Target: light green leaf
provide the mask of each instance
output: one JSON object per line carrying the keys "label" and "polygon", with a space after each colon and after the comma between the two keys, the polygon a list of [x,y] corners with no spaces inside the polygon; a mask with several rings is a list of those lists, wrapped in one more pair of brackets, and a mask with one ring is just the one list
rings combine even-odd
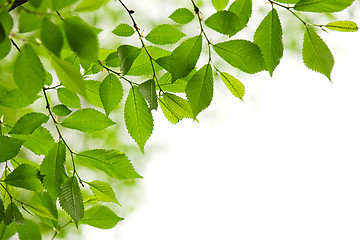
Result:
{"label": "light green leaf", "polygon": [[214,87],[212,68],[210,64],[205,64],[200,70],[195,73],[187,85],[186,90],[186,95],[193,112],[194,118],[203,110],[209,106],[212,100]]}
{"label": "light green leaf", "polygon": [[[0,40],[0,43],[1,43],[6,40],[7,37],[10,33],[13,26],[13,20],[11,15],[6,11],[1,11],[0,14],[0,26],[2,33],[2,40]],[[6,45],[2,45],[0,44],[0,46],[4,46]],[[7,42],[9,42],[8,40]],[[1,56],[1,53],[0,55]],[[1,60],[1,57],[0,58]]]}
{"label": "light green leaf", "polygon": [[187,76],[195,67],[200,55],[202,47],[202,35],[200,35],[186,40],[179,45],[173,52],[171,56],[171,60],[170,64],[171,68],[171,73],[174,80]]}
{"label": "light green leaf", "polygon": [[[32,99],[43,87],[45,83],[45,71],[43,66],[37,54],[28,43],[21,48],[21,52],[15,61],[14,66],[14,80],[19,88],[28,98]],[[31,79],[31,81],[28,80]]]}
{"label": "light green leaf", "polygon": [[243,100],[243,97],[245,93],[245,88],[243,84],[237,79],[231,75],[227,73],[223,72],[221,72],[220,75],[221,78],[224,83],[234,96]]}
{"label": "light green leaf", "polygon": [[17,225],[18,235],[20,240],[41,240],[42,238],[40,230],[38,224],[33,221],[30,220],[26,218],[23,225]]}
{"label": "light green leaf", "polygon": [[0,239],[9,239],[17,233],[17,228],[15,223],[11,223],[8,225],[7,226],[4,222],[0,222],[0,237],[3,237]]}
{"label": "light green leaf", "polygon": [[59,116],[65,116],[69,115],[72,112],[66,105],[60,104],[56,105],[52,108],[53,113],[54,113]]}
{"label": "light green leaf", "polygon": [[135,140],[142,152],[144,152],[144,148],[145,144],[149,138],[153,130],[153,118],[149,108],[143,96],[139,92],[138,88],[135,86],[133,86],[130,91],[125,103],[124,114],[125,121],[126,127],[131,137]]}
{"label": "light green leaf", "polygon": [[58,26],[51,21],[46,18],[45,17],[42,23],[41,34],[42,35],[40,35],[42,43],[45,44],[43,45],[55,54],[55,55],[59,57],[60,55],[61,50],[63,46],[63,36]]}
{"label": "light green leaf", "polygon": [[356,23],[351,21],[334,21],[336,22],[331,22],[325,25],[325,27],[331,30],[343,32],[355,32],[359,29]]}
{"label": "light green leaf", "polygon": [[51,211],[46,207],[41,205],[35,204],[28,204],[27,203],[26,208],[35,214],[41,217],[50,219],[56,221],[58,221]]}
{"label": "light green leaf", "polygon": [[60,205],[71,217],[74,221],[77,227],[79,221],[84,215],[84,207],[83,200],[78,183],[77,177],[71,176],[65,183],[62,187],[59,199]]}
{"label": "light green leaf", "polygon": [[116,124],[111,119],[104,114],[94,109],[89,108],[85,108],[77,111],[73,113],[64,120],[61,124],[64,127],[74,129],[85,132],[91,132],[104,129],[110,126]]}
{"label": "light green leaf", "polygon": [[282,3],[290,4],[294,4],[300,1],[298,0],[277,0],[277,2]]}
{"label": "light green leaf", "polygon": [[77,154],[75,160],[78,161],[86,166],[93,168],[97,168],[97,169],[106,173],[110,176],[117,179],[122,180],[127,179],[142,178],[134,169],[131,163],[128,159],[125,154],[115,150],[94,149],[94,150],[85,151]]}
{"label": "light green leaf", "polygon": [[7,56],[10,52],[11,48],[11,42],[10,40],[5,38],[3,42],[0,42],[0,60],[1,60]]}
{"label": "light green leaf", "polygon": [[107,115],[109,115],[111,111],[113,111],[117,106],[120,102],[123,97],[123,87],[118,77],[112,74],[109,74],[101,83],[99,90],[99,92],[102,104]]}
{"label": "light green leaf", "polygon": [[98,51],[99,45],[97,37],[93,30],[80,18],[76,17],[72,17],[64,20],[64,27],[66,35],[67,40],[72,50],[76,52],[80,57],[91,62],[97,62],[98,58]]}
{"label": "light green leaf", "polygon": [[8,225],[12,222],[17,223],[15,224],[20,224],[20,225],[24,224],[24,218],[23,216],[14,202],[11,202],[7,207],[5,212],[4,221],[5,224]]}
{"label": "light green leaf", "polygon": [[71,91],[66,88],[58,88],[57,91],[57,95],[60,102],[66,106],[72,108],[80,109],[81,107],[80,99],[78,95],[74,92]]}
{"label": "light green leaf", "polygon": [[41,16],[38,14],[29,13],[25,11],[22,11],[19,18],[19,32],[21,33],[25,33],[30,32],[39,28],[41,24],[42,20],[42,16]]}
{"label": "light green leaf", "polygon": [[305,30],[304,38],[302,56],[303,54],[303,60],[305,64],[308,68],[321,73],[325,75],[330,80],[331,80],[330,76],[334,63],[333,55],[328,47],[324,41],[320,37],[311,27],[307,27]]}
{"label": "light green leaf", "polygon": [[10,159],[15,157],[19,152],[22,145],[23,141],[5,136],[0,136],[0,162],[4,162]]}
{"label": "light green leaf", "polygon": [[82,12],[90,12],[98,10],[106,1],[107,0],[83,0],[75,9],[75,11]]}
{"label": "light green leaf", "polygon": [[110,229],[116,226],[117,223],[121,220],[123,220],[123,218],[118,217],[115,213],[108,208],[108,207],[100,205],[97,205],[85,211],[84,217],[80,222],[80,223],[85,224],[102,229]]}
{"label": "light green leaf", "polygon": [[69,5],[71,5],[78,1],[76,0],[60,0],[62,1],[56,0],[52,0],[52,4],[53,10],[58,10],[56,11],[60,10],[65,7]]}
{"label": "light green leaf", "polygon": [[326,12],[338,12],[343,10],[351,6],[354,1],[355,0],[300,0],[295,4],[294,9],[298,11],[313,12],[321,12],[319,13]]}
{"label": "light green leaf", "polygon": [[34,166],[26,164],[21,164],[16,168],[5,178],[4,182],[7,184],[17,187],[26,189],[31,191],[35,191],[37,192],[43,190],[42,184],[39,178],[38,171]]}
{"label": "light green leaf", "polygon": [[155,109],[156,110],[158,106],[156,91],[155,82],[153,79],[151,79],[141,83],[138,87],[138,89],[140,93],[145,99],[148,103],[150,108],[150,110]]}
{"label": "light green leaf", "polygon": [[228,5],[229,1],[230,0],[212,0],[212,4],[215,8],[217,11],[221,11],[222,10]]}
{"label": "light green leaf", "polygon": [[17,89],[13,89],[8,91],[3,95],[1,96],[0,101],[0,105],[8,107],[8,108],[17,109],[23,108],[30,105],[40,97],[36,95],[35,95],[32,97],[28,98],[21,90]]}
{"label": "light green leaf", "polygon": [[2,199],[0,197],[0,222],[2,222],[4,218],[5,213],[5,209],[4,204]]}
{"label": "light green leaf", "polygon": [[43,182],[44,186],[50,194],[56,199],[60,193],[61,187],[68,177],[66,171],[65,167],[66,157],[66,151],[65,144],[61,141],[53,146],[43,160],[41,166],[40,171],[43,176],[44,174]]}
{"label": "light green leaf", "polygon": [[220,33],[231,36],[235,35],[238,32],[244,27],[239,16],[232,12],[228,11],[220,11],[215,13],[205,20],[205,25],[208,27]]}
{"label": "light green leaf", "polygon": [[246,27],[247,23],[248,23],[252,13],[252,0],[235,0],[230,6],[228,10],[229,11],[234,13],[239,16],[240,20],[239,31],[244,28]]}
{"label": "light green leaf", "polygon": [[162,90],[168,92],[178,93],[185,92],[186,86],[188,82],[196,71],[194,69],[189,75],[182,79],[175,80],[173,83],[171,73],[167,72],[161,76],[158,80],[158,83]]}
{"label": "light green leaf", "polygon": [[113,202],[121,206],[116,197],[114,191],[111,186],[107,183],[102,181],[94,180],[96,181],[89,182],[88,185],[89,185],[91,190],[94,194],[98,200],[105,202]]}
{"label": "light green leaf", "polygon": [[175,124],[179,122],[181,120],[186,117],[189,118],[193,118],[193,115],[191,107],[189,103],[184,99],[180,97],[170,93],[164,93],[162,98],[159,101],[162,110],[165,116],[170,122]]}
{"label": "light green leaf", "polygon": [[180,9],[176,9],[169,17],[171,19],[175,22],[179,24],[185,24],[190,22],[194,19],[194,15],[189,9],[185,8],[178,8]]}
{"label": "light green leaf", "polygon": [[118,55],[117,52],[112,52],[114,53],[109,54],[103,63],[107,65],[107,66],[114,67],[119,67],[120,65],[120,60]]}
{"label": "light green leaf", "polygon": [[125,76],[129,70],[130,70],[131,66],[135,60],[141,52],[141,49],[138,48],[130,45],[120,45],[117,50],[120,60],[120,67],[122,71],[122,72]]}
{"label": "light green leaf", "polygon": [[185,34],[173,26],[168,24],[163,24],[158,26],[151,30],[149,34],[146,36],[146,40],[150,41],[152,43],[161,45],[168,44],[172,44],[177,42],[182,38],[186,36]]}
{"label": "light green leaf", "polygon": [[130,25],[123,23],[121,24],[120,24],[111,32],[114,34],[118,36],[124,37],[128,37],[133,35],[135,32],[135,31]]}
{"label": "light green leaf", "polygon": [[86,101],[91,104],[97,107],[101,107],[100,108],[102,107],[101,97],[100,99],[99,91],[101,83],[100,81],[92,80],[85,80],[85,87],[87,95],[87,97]]}
{"label": "light green leaf", "polygon": [[34,112],[26,114],[19,119],[9,133],[10,134],[20,134],[27,135],[31,134],[39,127],[43,124],[47,122],[49,118],[48,116],[42,113],[37,113]]}
{"label": "light green leaf", "polygon": [[276,9],[272,9],[260,24],[255,33],[254,38],[254,43],[258,45],[260,48],[264,57],[265,62],[268,70],[271,76],[272,76],[274,70],[279,63],[283,55],[284,47],[282,39],[282,28],[278,14]]}
{"label": "light green leaf", "polygon": [[215,45],[213,47],[216,53],[227,62],[231,65],[247,73],[251,74],[265,70],[266,66],[260,49],[257,45],[249,41],[245,40],[231,40],[226,42],[222,42]]}
{"label": "light green leaf", "polygon": [[41,5],[42,1],[43,0],[29,0],[29,3],[36,8],[37,8]]}

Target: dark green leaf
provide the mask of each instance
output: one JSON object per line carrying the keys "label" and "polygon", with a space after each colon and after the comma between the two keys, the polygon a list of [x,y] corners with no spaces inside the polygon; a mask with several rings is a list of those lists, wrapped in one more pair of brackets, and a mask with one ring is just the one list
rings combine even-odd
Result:
{"label": "dark green leaf", "polygon": [[294,9],[298,11],[313,12],[338,12],[343,10],[351,6],[354,1],[355,0],[300,0],[295,4]]}
{"label": "dark green leaf", "polygon": [[228,5],[229,1],[230,0],[212,0],[212,4],[215,8],[217,11],[221,11],[222,10]]}
{"label": "dark green leaf", "polygon": [[155,44],[159,44],[160,45],[176,43],[177,42],[182,38],[186,36],[185,34],[173,26],[168,24],[163,24],[156,27],[150,31],[150,33],[146,36],[146,40],[147,40]]}
{"label": "dark green leaf", "polygon": [[29,0],[29,3],[36,8],[37,8],[41,5],[42,1],[43,0]]}
{"label": "dark green leaf", "polygon": [[21,164],[16,168],[5,178],[4,182],[7,184],[17,187],[26,189],[32,191],[39,191],[43,190],[43,188],[40,180],[38,175],[38,171],[34,166],[26,164]]}
{"label": "dark green leaf", "polygon": [[11,223],[8,225],[7,226],[4,222],[0,222],[0,237],[3,237],[0,239],[4,240],[9,239],[17,233],[17,228],[15,223]]}
{"label": "dark green leaf", "polygon": [[3,201],[0,197],[0,221],[1,223],[4,219],[5,212],[5,208],[3,202]]}
{"label": "dark green leaf", "polygon": [[58,88],[57,91],[57,95],[60,102],[66,106],[72,108],[77,108],[77,109],[81,108],[80,98],[79,98],[77,94],[71,91],[66,88]]}
{"label": "dark green leaf", "polygon": [[109,74],[102,82],[99,89],[99,92],[102,104],[104,108],[107,115],[109,115],[111,111],[113,111],[117,106],[120,102],[123,96],[123,87],[118,77],[112,74]]}
{"label": "dark green leaf", "polygon": [[220,72],[220,77],[227,87],[235,97],[239,98],[242,100],[245,93],[245,88],[243,84],[237,79],[228,73],[222,72],[221,74]]}
{"label": "dark green leaf", "polygon": [[355,32],[359,29],[356,23],[351,21],[334,21],[336,22],[331,22],[325,25],[325,27],[331,30],[343,32]]}
{"label": "dark green leaf", "polygon": [[120,24],[111,32],[118,36],[124,37],[128,37],[134,34],[135,32],[135,31],[130,25],[124,23]]}
{"label": "dark green leaf", "polygon": [[88,225],[102,229],[110,229],[116,226],[117,223],[121,220],[123,220],[123,218],[118,217],[115,213],[108,208],[108,207],[100,205],[97,205],[85,211],[84,217],[80,222],[83,224],[88,224]]}
{"label": "dark green leaf", "polygon": [[168,17],[171,19],[175,22],[180,24],[184,24],[188,23],[194,19],[194,15],[193,14],[189,9],[185,8],[180,8],[176,10]]}
{"label": "dark green leaf", "polygon": [[69,115],[72,111],[66,106],[62,104],[61,104],[54,106],[52,109],[53,113],[54,113],[59,116],[65,116]]}
{"label": "dark green leaf", "polygon": [[148,103],[150,108],[150,110],[155,109],[156,110],[158,106],[156,91],[155,82],[153,79],[151,79],[144,82],[138,86],[138,89],[140,93],[145,99]]}
{"label": "dark green leaf", "polygon": [[63,46],[63,37],[61,32],[58,26],[46,18],[45,17],[42,24],[41,33],[41,40],[45,47],[52,51],[55,55],[59,57],[60,55],[61,50]]}
{"label": "dark green leaf", "polygon": [[5,136],[0,136],[0,162],[4,162],[10,159],[15,157],[18,153],[19,152],[22,145],[23,141],[12,138]]}
{"label": "dark green leaf", "polygon": [[12,222],[17,223],[15,224],[20,224],[20,225],[24,224],[24,218],[23,216],[14,202],[11,202],[7,207],[5,212],[4,221],[5,224],[8,225]]}
{"label": "dark green leaf", "polygon": [[49,118],[48,116],[42,113],[37,113],[34,112],[26,114],[19,119],[9,133],[10,134],[22,134],[27,135],[31,134],[39,127],[43,124],[47,122]]}
{"label": "dark green leaf", "polygon": [[94,180],[96,181],[89,182],[88,185],[89,185],[91,190],[99,201],[108,202],[113,202],[121,206],[116,197],[114,191],[111,186],[107,183],[102,181]]}
{"label": "dark green leaf", "polygon": [[117,50],[120,60],[120,67],[122,71],[123,74],[126,75],[128,71],[129,71],[131,66],[135,60],[141,52],[141,49],[138,48],[130,45],[121,45]]}
{"label": "dark green leaf", "polygon": [[34,222],[26,218],[23,225],[17,225],[18,235],[20,240],[41,240],[42,238],[40,230],[37,223]]}
{"label": "dark green leaf", "polygon": [[227,35],[232,36],[242,29],[242,28],[246,26],[242,26],[241,18],[239,16],[232,12],[228,11],[219,11],[210,16],[205,22],[206,26],[220,33]]}
{"label": "dark green leaf", "polygon": [[62,1],[56,0],[52,0],[52,4],[53,10],[59,10],[69,5],[73,4],[78,1],[76,0],[60,0]]}
{"label": "dark green leaf", "polygon": [[1,60],[7,56],[10,52],[11,48],[11,42],[10,40],[5,38],[3,42],[0,42],[0,60]]}

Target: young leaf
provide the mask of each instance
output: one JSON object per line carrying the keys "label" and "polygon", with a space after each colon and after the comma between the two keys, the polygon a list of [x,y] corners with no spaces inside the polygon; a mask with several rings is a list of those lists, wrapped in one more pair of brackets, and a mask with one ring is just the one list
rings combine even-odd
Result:
{"label": "young leaf", "polygon": [[99,91],[101,83],[100,81],[92,80],[85,80],[85,86],[87,97],[86,101],[91,104],[97,107],[103,107],[99,93]]}
{"label": "young leaf", "polygon": [[158,26],[151,30],[149,34],[146,36],[146,40],[150,41],[152,43],[161,45],[168,44],[172,44],[177,42],[182,38],[186,36],[185,34],[173,26],[168,24],[163,24]]}
{"label": "young leaf", "polygon": [[17,187],[26,189],[31,191],[35,191],[37,192],[43,190],[42,184],[40,180],[38,175],[38,171],[34,166],[26,164],[21,164],[16,168],[5,178],[4,182],[7,184]]}
{"label": "young leaf", "polygon": [[196,72],[194,69],[189,75],[182,79],[179,79],[173,82],[172,79],[171,73],[167,72],[161,76],[158,80],[159,85],[163,91],[177,93],[185,92],[186,86],[188,82],[191,78],[192,77],[194,72]]}
{"label": "young leaf", "polygon": [[127,179],[142,178],[134,169],[132,165],[126,156],[126,155],[116,150],[93,149],[95,150],[84,151],[76,155],[76,161],[78,161],[85,165],[90,167],[95,168],[106,173],[110,176],[117,179],[122,180]]}
{"label": "young leaf", "polygon": [[23,141],[5,136],[0,136],[0,162],[4,162],[10,159],[15,157],[18,153],[23,143]]}
{"label": "young leaf", "polygon": [[123,74],[126,75],[130,68],[133,63],[138,56],[141,52],[141,49],[138,48],[130,45],[120,45],[117,50],[120,60],[120,67],[122,71]]}
{"label": "young leaf", "polygon": [[67,40],[72,50],[76,52],[80,57],[91,62],[96,62],[98,59],[98,50],[99,46],[96,34],[94,32],[91,28],[78,17],[73,17],[64,20],[64,27],[66,35]]}
{"label": "young leaf", "polygon": [[85,224],[102,229],[110,229],[116,226],[117,223],[121,220],[123,220],[123,218],[119,217],[112,211],[107,207],[101,205],[97,205],[85,211],[84,218],[80,220],[80,223]]}
{"label": "young leaf", "polygon": [[51,21],[46,18],[45,17],[42,23],[41,34],[41,40],[45,47],[52,51],[55,55],[59,57],[60,55],[61,50],[63,46],[63,37],[61,32],[58,26]]}
{"label": "young leaf", "polygon": [[60,102],[66,106],[72,108],[80,109],[81,107],[80,99],[76,93],[71,91],[66,88],[58,88],[57,91],[57,95]]}
{"label": "young leaf", "polygon": [[151,114],[150,110],[143,96],[139,92],[138,88],[135,86],[133,86],[130,91],[125,103],[124,112],[125,124],[128,131],[130,135],[136,142],[140,148],[143,153],[144,151],[144,147],[146,142],[150,136],[153,130],[153,118]]}
{"label": "young leaf", "polygon": [[41,166],[40,171],[43,176],[44,174],[43,182],[44,186],[47,190],[54,198],[58,197],[60,193],[61,187],[68,177],[66,171],[65,167],[66,157],[66,153],[65,144],[61,141],[53,146],[43,160]]}
{"label": "young leaf", "polygon": [[123,87],[118,77],[112,74],[109,74],[101,83],[99,90],[99,92],[102,104],[107,115],[109,115],[111,111],[113,111],[117,106],[120,102],[123,97]]}
{"label": "young leaf", "polygon": [[[43,87],[45,83],[45,71],[43,66],[37,54],[29,44],[27,44],[22,47],[21,54],[19,54],[14,64],[14,80],[17,85],[22,92],[29,98],[33,98]],[[31,81],[28,80],[31,79]]]}
{"label": "young leaf", "polygon": [[193,14],[189,9],[185,8],[180,8],[176,10],[168,17],[171,19],[175,22],[179,24],[185,24],[190,22],[194,19],[194,15]]}
{"label": "young leaf", "polygon": [[138,89],[140,93],[145,99],[148,103],[150,108],[150,110],[155,109],[156,110],[158,106],[156,91],[155,82],[153,79],[151,79],[141,83],[138,87]]}
{"label": "young leaf", "polygon": [[164,93],[163,96],[164,97],[160,99],[160,105],[163,112],[165,116],[170,122],[175,124],[179,122],[181,120],[186,117],[189,118],[193,118],[193,115],[191,107],[189,103],[184,99],[180,97],[170,93]]}
{"label": "young leaf", "polygon": [[186,40],[179,45],[173,52],[171,56],[170,66],[173,79],[174,80],[187,76],[195,67],[200,55],[202,46],[202,35],[200,35]]}
{"label": "young leaf", "polygon": [[135,32],[135,31],[130,25],[123,23],[121,24],[120,24],[111,32],[114,34],[118,36],[124,37],[128,37],[134,34]]}
{"label": "young leaf", "polygon": [[239,16],[232,12],[228,11],[219,11],[210,16],[205,22],[205,25],[214,30],[220,33],[227,35],[231,36],[230,37],[234,35],[243,28],[241,20]]}
{"label": "young leaf", "polygon": [[94,180],[96,181],[89,182],[88,185],[89,185],[91,190],[94,194],[98,200],[105,202],[113,202],[121,206],[116,197],[114,192],[112,188],[108,183],[102,181]]}
{"label": "young leaf", "polygon": [[328,47],[325,43],[315,31],[312,28],[308,27],[305,30],[304,38],[302,56],[303,54],[303,60],[305,64],[308,68],[321,73],[325,75],[330,80],[331,80],[330,76],[334,63],[333,55]]}
{"label": "young leaf", "polygon": [[27,204],[26,207],[28,210],[41,217],[50,219],[55,221],[59,221],[57,219],[51,211],[47,207],[36,204]]}
{"label": "young leaf", "polygon": [[89,12],[98,10],[105,2],[107,0],[82,0],[79,5],[77,5],[76,9],[75,7],[75,11],[82,12]]}
{"label": "young leaf", "polygon": [[245,88],[243,84],[237,79],[228,73],[222,72],[221,74],[220,72],[220,77],[227,87],[235,97],[239,98],[242,100],[245,93]]}
{"label": "young leaf", "polygon": [[212,4],[215,8],[217,11],[221,11],[222,10],[228,5],[229,1],[230,0],[212,0]]}
{"label": "young leaf", "polygon": [[104,114],[94,109],[90,108],[86,108],[77,111],[73,113],[64,120],[61,124],[64,127],[74,129],[85,132],[91,132],[104,129],[110,126],[116,124],[111,119]]}
{"label": "young leaf", "polygon": [[316,0],[300,0],[295,4],[294,9],[298,11],[313,12],[321,12],[319,13],[326,12],[338,12],[343,10],[350,6],[351,6],[354,1],[355,0],[320,0],[322,1]]}
{"label": "young leaf", "polygon": [[36,95],[35,95],[32,97],[28,98],[21,90],[17,89],[13,89],[8,91],[3,95],[1,96],[0,101],[0,105],[8,107],[8,108],[17,109],[23,108],[30,105],[40,97]]}
{"label": "young leaf", "polygon": [[77,227],[79,221],[84,215],[84,207],[83,200],[78,183],[77,177],[71,176],[65,183],[62,187],[60,194],[59,201],[62,208],[63,209],[69,214],[74,221]]}
{"label": "young leaf", "polygon": [[54,113],[59,116],[65,116],[69,115],[72,112],[66,105],[60,104],[56,105],[52,108],[53,113]]}
{"label": "young leaf", "polygon": [[244,28],[246,27],[247,23],[248,23],[252,13],[252,0],[235,0],[230,6],[228,10],[229,11],[234,13],[239,16],[240,20],[239,31]]}
{"label": "young leaf", "polygon": [[271,76],[272,76],[274,70],[279,63],[281,58],[282,58],[283,54],[284,47],[282,39],[282,28],[278,14],[276,9],[272,9],[260,24],[255,33],[254,38],[254,43],[258,45],[262,51],[267,68]]}
{"label": "young leaf", "polygon": [[359,29],[356,23],[351,21],[334,21],[336,22],[331,22],[325,25],[325,27],[331,30],[343,32],[355,32]]}
{"label": "young leaf", "polygon": [[7,207],[5,212],[4,221],[5,224],[8,225],[12,222],[17,223],[15,224],[20,224],[20,225],[24,224],[24,218],[23,216],[14,202],[11,202]]}
{"label": "young leaf", "polygon": [[26,218],[23,225],[17,225],[18,235],[20,240],[41,240],[42,238],[40,230],[38,224],[33,221],[30,220]]}
{"label": "young leaf", "polygon": [[40,126],[48,121],[49,117],[46,115],[42,113],[37,113],[34,112],[26,114],[19,119],[9,133],[10,134],[22,134],[27,135],[31,134]]}
{"label": "young leaf", "polygon": [[245,40],[231,40],[226,42],[222,42],[214,45],[213,47],[216,53],[227,62],[231,65],[247,73],[251,74],[265,70],[266,66],[260,49],[257,45],[249,41]]}
{"label": "young leaf", "polygon": [[196,117],[199,113],[210,105],[213,96],[213,92],[214,84],[213,79],[212,68],[210,64],[206,64],[208,65],[203,66],[199,71],[195,73],[187,85],[186,90],[186,95],[192,109],[194,117]]}

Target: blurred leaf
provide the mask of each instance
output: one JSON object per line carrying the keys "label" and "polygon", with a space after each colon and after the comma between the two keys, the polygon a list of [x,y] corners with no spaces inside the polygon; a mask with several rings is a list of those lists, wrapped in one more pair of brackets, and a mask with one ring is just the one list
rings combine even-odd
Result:
{"label": "blurred leaf", "polygon": [[40,126],[48,121],[49,117],[42,113],[33,112],[26,114],[19,119],[9,133],[10,134],[19,134],[30,135]]}
{"label": "blurred leaf", "polygon": [[320,12],[318,13],[327,12],[338,12],[343,10],[350,6],[351,6],[354,1],[355,0],[321,0],[323,1],[315,0],[300,0],[295,4],[294,9],[298,11],[313,12]]}
{"label": "blurred leaf", "polygon": [[19,152],[22,145],[23,141],[5,136],[0,136],[0,162],[4,162],[10,159],[15,157],[18,153]]}
{"label": "blurred leaf", "polygon": [[22,11],[19,18],[19,32],[21,33],[25,33],[33,31],[39,28],[41,28],[40,27],[42,20],[42,16],[38,15],[40,14],[29,13],[25,11]]}
{"label": "blurred leaf", "polygon": [[15,203],[11,202],[7,207],[5,212],[4,221],[5,224],[8,225],[12,222],[17,223],[15,224],[23,225],[24,223],[24,218],[20,211],[19,210]]}
{"label": "blurred leaf", "polygon": [[230,0],[212,0],[212,4],[215,8],[217,11],[221,11],[222,10],[228,5],[229,1]]}
{"label": "blurred leaf", "polygon": [[55,106],[52,109],[53,113],[54,113],[59,116],[65,116],[69,115],[72,112],[66,105],[60,104]]}
{"label": "blurred leaf", "polygon": [[17,225],[18,235],[20,240],[41,240],[42,238],[40,230],[37,223],[28,219],[25,219],[24,224],[22,225]]}
{"label": "blurred leaf", "polygon": [[14,89],[10,90],[0,97],[0,105],[10,108],[14,109],[18,109],[23,108],[30,105],[40,97],[36,95],[35,95],[32,97],[28,98],[21,90],[17,89]]}
{"label": "blurred leaf", "polygon": [[89,12],[97,10],[107,1],[105,0],[82,0],[79,5],[77,5],[76,9],[75,7],[75,11],[82,12]]}
{"label": "blurred leaf", "polygon": [[59,57],[60,55],[61,50],[63,46],[63,36],[58,26],[46,18],[43,19],[41,30],[41,40],[45,47],[52,51],[55,55]]}
{"label": "blurred leaf", "polygon": [[85,80],[85,87],[87,95],[87,97],[86,101],[91,104],[97,107],[102,107],[102,104],[101,99],[99,94],[99,90],[101,82],[100,81],[90,80]]}
{"label": "blurred leaf", "polygon": [[[57,95],[60,102],[66,106],[72,108],[80,109],[81,107],[80,99],[78,95],[75,93],[71,91],[66,88],[58,88],[57,91]],[[85,83],[84,84],[85,86]]]}

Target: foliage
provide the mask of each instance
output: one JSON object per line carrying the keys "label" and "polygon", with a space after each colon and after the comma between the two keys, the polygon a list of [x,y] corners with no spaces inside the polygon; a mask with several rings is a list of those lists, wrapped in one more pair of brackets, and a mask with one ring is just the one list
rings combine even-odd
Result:
{"label": "foliage", "polygon": [[[94,13],[112,3],[106,0],[28,0],[0,0],[0,116],[0,161],[4,169],[0,182],[0,239],[7,239],[17,233],[20,239],[41,239],[44,234],[51,233],[54,238],[73,222],[77,226],[84,224],[103,229],[114,228],[123,218],[117,216],[116,207],[110,208],[98,202],[111,203],[121,207],[113,188],[106,179],[86,181],[78,168],[86,167],[95,172],[102,172],[110,178],[124,181],[141,178],[126,155],[117,149],[84,149],[80,146],[71,146],[69,139],[63,134],[68,129],[78,130],[71,136],[84,134],[90,138],[97,133],[103,134],[109,129],[114,132],[114,126],[123,124],[143,154],[154,127],[153,111],[161,111],[170,122],[175,124],[185,118],[197,120],[197,116],[211,104],[214,92],[214,82],[220,79],[234,96],[242,100],[246,89],[238,78],[220,69],[213,59],[216,53],[220,59],[248,75],[266,71],[272,76],[283,56],[284,48],[283,40],[286,32],[282,25],[280,10],[289,12],[304,25],[304,34],[302,51],[303,61],[308,68],[324,75],[330,80],[334,62],[333,54],[321,37],[318,30],[328,31],[353,32],[359,30],[355,22],[341,19],[324,24],[315,24],[306,20],[306,12],[326,14],[342,11],[353,5],[354,0],[269,0],[269,10],[255,31],[253,41],[233,37],[246,27],[252,15],[253,5],[252,0],[212,0],[214,14],[201,12],[195,0],[189,0],[192,10],[181,5],[169,16],[169,23],[158,24],[145,35],[135,18],[135,11],[127,7],[122,0],[116,1],[116,6],[127,14],[129,20],[112,25],[112,34],[125,43],[112,49],[104,49],[98,37],[102,29],[94,22],[86,21],[86,13]],[[195,20],[201,31],[186,32],[184,26]],[[211,42],[209,34],[214,32],[223,38],[217,42]],[[121,107],[124,113],[121,121],[112,112]],[[126,43],[124,39],[136,35],[137,42]],[[200,63],[203,56],[206,60],[205,64]]]}

